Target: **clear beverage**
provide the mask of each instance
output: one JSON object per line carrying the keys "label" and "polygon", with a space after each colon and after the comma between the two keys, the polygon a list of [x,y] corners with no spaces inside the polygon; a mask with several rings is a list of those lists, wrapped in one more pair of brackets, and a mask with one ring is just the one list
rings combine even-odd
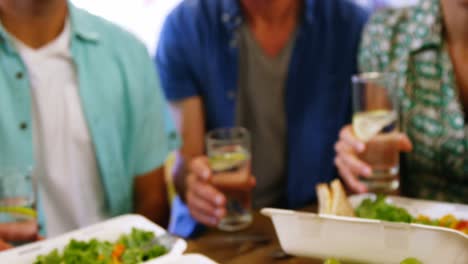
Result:
{"label": "clear beverage", "polygon": [[250,163],[249,136],[247,130],[240,128],[234,128],[230,129],[221,129],[210,132],[207,137],[207,144],[210,166],[213,172],[212,182],[220,191],[224,193],[227,199],[226,210],[226,215],[218,225],[218,229],[226,231],[236,231],[241,230],[249,226],[252,222],[251,203],[251,190],[249,185],[250,171]]}
{"label": "clear beverage", "polygon": [[[21,229],[22,237],[35,237],[37,234],[37,221],[35,185],[32,178],[30,168],[10,167],[0,166],[0,229],[11,224],[20,223],[23,230]],[[29,241],[12,241],[20,243]],[[26,232],[31,232],[31,234],[26,234]]]}
{"label": "clear beverage", "polygon": [[368,178],[362,178],[361,181],[367,185],[368,189],[378,193],[389,193],[399,188],[399,161],[398,136],[396,112],[388,111],[369,111],[371,112],[356,113],[353,118],[353,123],[354,131],[360,131],[361,138],[369,137],[366,142],[366,148],[364,152],[359,155],[360,159],[370,165],[372,169],[372,177]]}
{"label": "clear beverage", "polygon": [[365,142],[366,146],[365,151],[359,155],[360,159],[371,166],[372,174],[369,178],[361,177],[361,181],[365,184],[370,192],[383,193],[389,193],[393,192],[399,188],[399,170],[398,129],[398,96],[396,82],[396,75],[389,73],[365,73],[353,77],[353,105],[354,109],[353,122],[353,129],[356,137]]}

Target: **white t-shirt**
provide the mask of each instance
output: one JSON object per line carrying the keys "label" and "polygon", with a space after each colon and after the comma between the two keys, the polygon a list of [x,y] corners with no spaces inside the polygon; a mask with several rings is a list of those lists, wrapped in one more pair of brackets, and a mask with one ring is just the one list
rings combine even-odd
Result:
{"label": "white t-shirt", "polygon": [[32,100],[32,117],[34,149],[36,165],[33,173],[39,183],[39,194],[41,198],[46,220],[47,236],[52,237],[68,231],[100,221],[106,218],[104,211],[104,198],[103,189],[97,166],[96,157],[89,130],[84,115],[80,100],[77,71],[71,55],[70,46],[70,26],[68,22],[63,31],[57,39],[38,49],[32,49],[18,40],[14,40],[17,49],[27,68],[30,80]]}

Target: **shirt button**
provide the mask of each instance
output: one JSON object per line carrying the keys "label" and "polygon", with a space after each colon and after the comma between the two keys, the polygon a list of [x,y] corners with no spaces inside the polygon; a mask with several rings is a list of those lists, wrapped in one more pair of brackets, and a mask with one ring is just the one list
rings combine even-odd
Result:
{"label": "shirt button", "polygon": [[21,124],[20,122],[19,128],[22,130],[26,130],[28,126],[26,122],[22,122]]}
{"label": "shirt button", "polygon": [[228,13],[224,13],[223,15],[222,13],[222,21],[226,23],[227,22],[229,22],[230,18],[231,18],[229,14]]}
{"label": "shirt button", "polygon": [[235,19],[235,23],[234,21],[235,25],[239,26],[242,22],[242,18],[240,17],[236,17]]}
{"label": "shirt button", "polygon": [[21,72],[17,72],[15,76],[16,76],[17,79],[22,79],[23,77],[23,73]]}
{"label": "shirt button", "polygon": [[227,97],[231,100],[234,100],[236,98],[236,94],[234,90],[233,92],[232,90],[227,93]]}

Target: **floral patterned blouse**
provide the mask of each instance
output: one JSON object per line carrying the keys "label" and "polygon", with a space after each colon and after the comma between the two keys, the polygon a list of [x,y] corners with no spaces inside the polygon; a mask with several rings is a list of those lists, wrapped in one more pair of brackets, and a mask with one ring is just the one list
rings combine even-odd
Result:
{"label": "floral patterned blouse", "polygon": [[414,151],[403,156],[401,173],[402,191],[404,195],[421,198],[464,203],[468,203],[468,127],[465,121],[463,106],[459,97],[451,61],[444,43],[442,15],[439,0],[421,0],[416,6],[402,9],[384,10],[375,14],[365,29],[359,56],[359,63],[361,72],[378,71],[389,71],[399,73],[398,88],[400,93],[401,129],[408,134],[414,146]]}

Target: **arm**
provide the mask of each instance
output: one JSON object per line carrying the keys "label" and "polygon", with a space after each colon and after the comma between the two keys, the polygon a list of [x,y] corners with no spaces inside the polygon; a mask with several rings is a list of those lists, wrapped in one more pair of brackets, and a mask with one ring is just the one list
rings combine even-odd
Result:
{"label": "arm", "polygon": [[[359,158],[359,154],[363,153],[366,148],[366,144],[355,136],[354,131],[351,125],[347,125],[341,130],[338,141],[335,145],[336,156],[334,161],[341,177],[351,191],[360,193],[367,192],[366,186],[359,181],[359,178],[372,176],[372,168],[366,163]],[[383,30],[377,30],[384,25],[379,25],[388,18],[385,18],[390,14],[384,13],[389,11],[385,11],[376,14],[365,28],[362,39],[358,57],[359,59],[359,70],[362,72],[381,72],[388,68],[389,56],[388,52],[382,49],[380,45],[375,45],[376,39],[381,44],[385,42],[391,47],[391,42],[382,34]],[[410,141],[406,135],[400,134],[397,142],[399,150],[405,152],[411,151],[412,145]]]}
{"label": "arm", "polygon": [[186,179],[188,171],[187,166],[195,157],[200,156],[204,154],[204,138],[205,130],[204,126],[205,122],[201,98],[197,96],[186,99],[179,102],[175,102],[171,104],[171,109],[176,125],[176,127],[184,142],[181,148],[176,153],[176,161],[173,173],[174,181],[177,191],[183,200],[185,200],[186,188]]}
{"label": "arm", "polygon": [[164,227],[167,227],[169,218],[170,211],[163,168],[158,168],[148,173],[135,177],[134,186],[135,212],[142,215]]}
{"label": "arm", "polygon": [[183,145],[176,153],[176,164],[174,170],[174,181],[178,193],[186,203],[193,217],[198,221],[206,225],[213,226],[225,215],[225,203],[226,199],[223,194],[216,189],[210,182],[211,174],[207,159],[204,155],[204,138],[205,130],[204,126],[205,122],[202,101],[200,97],[194,96],[172,104],[171,109],[176,122],[176,126],[183,139]]}

